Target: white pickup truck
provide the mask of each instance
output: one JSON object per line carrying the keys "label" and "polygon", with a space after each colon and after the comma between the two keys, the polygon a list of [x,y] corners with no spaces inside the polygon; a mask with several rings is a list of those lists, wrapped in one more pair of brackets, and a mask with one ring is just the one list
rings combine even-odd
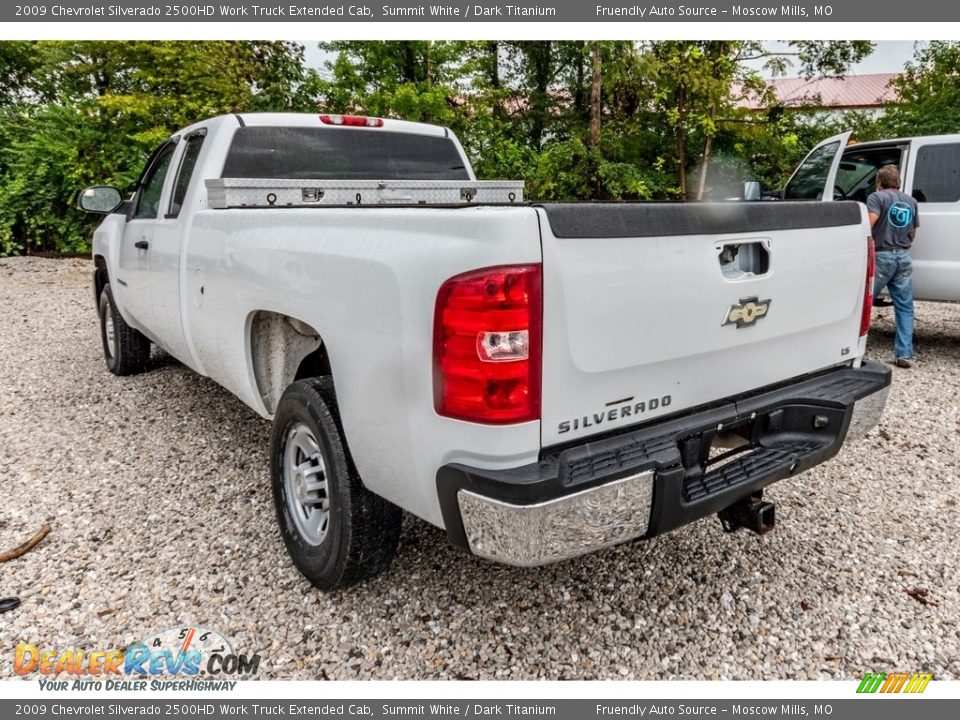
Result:
{"label": "white pickup truck", "polygon": [[877,169],[888,164],[897,165],[901,172],[902,190],[918,201],[921,227],[912,251],[914,297],[918,300],[939,301],[960,301],[960,241],[957,236],[957,226],[960,221],[960,135],[927,136],[856,143],[850,143],[851,131],[824,140],[813,149],[795,171],[783,189],[774,194],[786,200],[851,201],[864,202],[875,189]]}
{"label": "white pickup truck", "polygon": [[297,568],[319,588],[339,588],[388,567],[398,541],[401,508],[443,529],[454,544],[490,560],[531,567],[666,531],[718,512],[726,529],[772,527],[773,505],[759,498],[764,487],[821,463],[877,422],[885,403],[891,372],[863,360],[870,309],[871,255],[865,211],[858,203],[524,204],[521,184],[477,182],[458,140],[445,128],[377,118],[296,114],[243,114],[218,117],[181,130],[154,152],[128,202],[116,188],[97,186],[80,193],[80,207],[107,215],[94,234],[95,291],[107,367],[118,376],[148,369],[151,342],[226,388],[261,415],[272,419],[271,474],[281,534]]}

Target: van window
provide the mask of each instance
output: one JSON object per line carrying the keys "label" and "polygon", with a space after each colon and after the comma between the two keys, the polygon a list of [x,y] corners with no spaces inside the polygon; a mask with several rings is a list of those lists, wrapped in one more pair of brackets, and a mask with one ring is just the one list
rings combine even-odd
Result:
{"label": "van window", "polygon": [[852,146],[845,150],[838,168],[834,190],[834,200],[853,200],[866,203],[867,196],[875,190],[877,172],[880,167],[891,164],[902,168],[902,160],[901,147],[868,147]]}
{"label": "van window", "polygon": [[919,148],[913,182],[913,196],[919,202],[955,202],[960,200],[960,143],[928,145]]}
{"label": "van window", "polygon": [[822,146],[812,151],[796,171],[784,189],[784,198],[799,200],[803,199],[816,200],[821,200],[832,163],[840,146],[839,141]]}

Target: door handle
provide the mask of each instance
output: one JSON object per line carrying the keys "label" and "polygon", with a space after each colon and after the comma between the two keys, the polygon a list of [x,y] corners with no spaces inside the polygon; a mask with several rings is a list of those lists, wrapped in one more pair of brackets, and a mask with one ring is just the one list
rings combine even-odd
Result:
{"label": "door handle", "polygon": [[134,243],[134,246],[139,249],[146,250],[149,248],[149,243],[145,240],[141,240]]}

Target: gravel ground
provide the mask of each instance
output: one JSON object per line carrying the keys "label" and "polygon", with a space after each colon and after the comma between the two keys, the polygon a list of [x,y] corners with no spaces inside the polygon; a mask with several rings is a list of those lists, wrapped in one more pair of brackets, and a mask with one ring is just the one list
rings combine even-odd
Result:
{"label": "gravel ground", "polygon": [[[883,425],[824,465],[767,493],[778,504],[778,530],[762,538],[744,532],[725,537],[715,519],[705,520],[663,537],[541,569],[519,570],[491,565],[449,548],[442,532],[411,518],[405,519],[399,555],[389,573],[351,590],[327,596],[311,588],[289,563],[275,526],[267,469],[268,425],[224,390],[156,351],[153,372],[126,379],[113,378],[103,365],[86,260],[0,259],[0,550],[15,546],[48,520],[54,529],[38,549],[0,567],[0,596],[20,595],[21,608],[0,616],[0,677],[11,677],[14,644],[27,641],[50,647],[120,648],[156,629],[189,622],[219,628],[242,650],[262,653],[260,677],[297,679],[420,678],[853,679],[869,671],[933,671],[937,677],[960,678],[960,545],[957,541],[960,482],[960,306],[918,304],[918,361],[911,371],[898,370]],[[892,345],[891,310],[881,310],[870,339],[873,357],[888,359]]]}

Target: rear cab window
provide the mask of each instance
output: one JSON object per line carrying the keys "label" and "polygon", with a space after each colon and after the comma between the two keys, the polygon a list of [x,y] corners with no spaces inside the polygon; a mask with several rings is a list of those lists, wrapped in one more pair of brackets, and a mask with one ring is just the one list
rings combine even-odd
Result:
{"label": "rear cab window", "polygon": [[179,214],[191,183],[191,179],[196,168],[199,156],[206,134],[205,129],[188,135],[185,139],[186,144],[182,155],[168,211],[166,218],[176,218]]}
{"label": "rear cab window", "polygon": [[306,179],[317,180],[469,180],[469,173],[455,143],[449,137],[352,128],[248,126],[236,129],[223,169],[222,178]]}

